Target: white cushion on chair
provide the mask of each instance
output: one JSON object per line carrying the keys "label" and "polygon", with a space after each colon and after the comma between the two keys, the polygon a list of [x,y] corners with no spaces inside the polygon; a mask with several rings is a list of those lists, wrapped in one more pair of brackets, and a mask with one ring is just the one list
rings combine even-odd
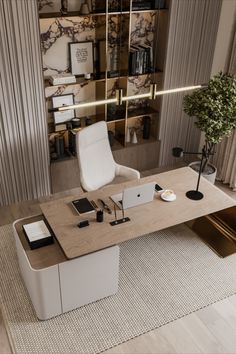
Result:
{"label": "white cushion on chair", "polygon": [[112,181],[115,176],[115,163],[110,147],[109,143],[106,123],[102,121],[85,128],[80,131],[77,135],[77,152],[79,159],[80,171],[81,183],[84,189],[88,191],[97,189]]}
{"label": "white cushion on chair", "polygon": [[87,191],[95,190],[113,181],[116,175],[126,176],[129,178],[140,178],[139,172],[133,169],[117,164],[114,160],[111,150],[108,137],[107,126],[105,121],[101,121],[83,129],[77,133],[76,138],[77,154],[79,163],[81,184],[83,188]]}

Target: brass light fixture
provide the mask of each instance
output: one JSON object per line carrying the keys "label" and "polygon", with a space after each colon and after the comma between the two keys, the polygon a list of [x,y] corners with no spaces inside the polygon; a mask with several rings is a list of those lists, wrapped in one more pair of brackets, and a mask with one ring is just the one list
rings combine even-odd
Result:
{"label": "brass light fixture", "polygon": [[122,89],[117,90],[116,93],[116,97],[102,100],[87,102],[70,105],[64,105],[60,107],[54,108],[49,109],[49,112],[61,112],[67,110],[82,108],[91,107],[112,103],[117,103],[115,104],[120,105],[124,102],[132,100],[145,98],[154,99],[158,96],[168,94],[188,91],[202,88],[206,87],[206,84],[182,87],[171,89],[157,91],[156,86],[158,85],[154,84],[150,84],[150,91],[147,93],[129,96],[123,96],[123,92]]}

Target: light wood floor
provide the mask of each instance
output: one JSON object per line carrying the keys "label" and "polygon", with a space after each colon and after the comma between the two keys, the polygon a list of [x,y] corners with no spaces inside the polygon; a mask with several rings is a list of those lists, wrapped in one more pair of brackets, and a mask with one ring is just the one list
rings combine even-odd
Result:
{"label": "light wood floor", "polygon": [[[194,313],[172,322],[162,327],[147,333],[109,350],[103,353],[110,354],[133,354],[164,353],[168,354],[177,353],[203,353],[207,354],[220,353],[236,353],[236,295],[216,303]],[[10,223],[19,218],[38,213],[40,211],[39,205],[39,201],[19,203],[8,207],[0,207],[0,225],[4,225]],[[0,354],[8,354],[12,353],[3,320],[1,310],[0,312]],[[236,193],[219,183],[215,184],[236,200]],[[56,198],[75,192],[75,190],[63,193],[51,197]],[[161,170],[153,170],[151,171],[146,171],[142,175],[146,175],[157,173]],[[67,353],[57,353],[61,354]]]}

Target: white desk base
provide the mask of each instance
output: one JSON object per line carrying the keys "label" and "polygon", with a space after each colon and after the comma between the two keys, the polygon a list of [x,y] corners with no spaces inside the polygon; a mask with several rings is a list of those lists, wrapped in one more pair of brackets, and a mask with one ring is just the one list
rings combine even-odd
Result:
{"label": "white desk base", "polygon": [[27,256],[16,231],[14,225],[17,221],[13,225],[17,252],[21,274],[29,294],[38,318],[41,320],[45,320],[111,295],[115,294],[118,290],[119,264],[119,246],[113,246],[106,249],[83,256],[54,265],[50,267],[38,270],[33,269],[30,264]]}

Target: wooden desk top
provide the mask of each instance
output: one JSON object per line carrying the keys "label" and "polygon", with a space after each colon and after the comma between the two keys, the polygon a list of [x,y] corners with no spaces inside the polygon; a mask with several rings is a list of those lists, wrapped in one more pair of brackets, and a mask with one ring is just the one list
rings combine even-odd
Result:
{"label": "wooden desk top", "polygon": [[[184,194],[189,190],[194,190],[196,187],[198,174],[188,167],[182,168],[143,178],[139,180],[131,181],[116,185],[110,185],[96,191],[85,193],[84,194],[66,197],[58,200],[41,204],[40,206],[44,215],[48,221],[56,236],[59,243],[68,259],[70,259],[90,253],[149,233],[170,227],[235,205],[235,201],[205,179],[201,177],[199,190],[204,194],[204,198],[199,201],[190,200]],[[103,199],[113,210],[113,203],[109,197],[120,192],[125,188],[146,183],[154,181],[166,189],[173,189],[178,198],[173,202],[166,202],[161,199],[159,194],[155,193],[153,202],[129,209],[125,210],[125,216],[129,217],[131,221],[120,225],[112,226],[108,222],[115,220],[114,211],[111,216],[104,211],[104,222],[100,223],[96,223],[96,213],[90,213],[81,216],[76,213],[71,205],[71,201],[79,198],[85,195],[89,200],[93,200],[99,205],[98,198]],[[88,218],[90,225],[82,229],[77,227],[78,222]],[[121,211],[118,211],[118,218],[122,217]]]}

